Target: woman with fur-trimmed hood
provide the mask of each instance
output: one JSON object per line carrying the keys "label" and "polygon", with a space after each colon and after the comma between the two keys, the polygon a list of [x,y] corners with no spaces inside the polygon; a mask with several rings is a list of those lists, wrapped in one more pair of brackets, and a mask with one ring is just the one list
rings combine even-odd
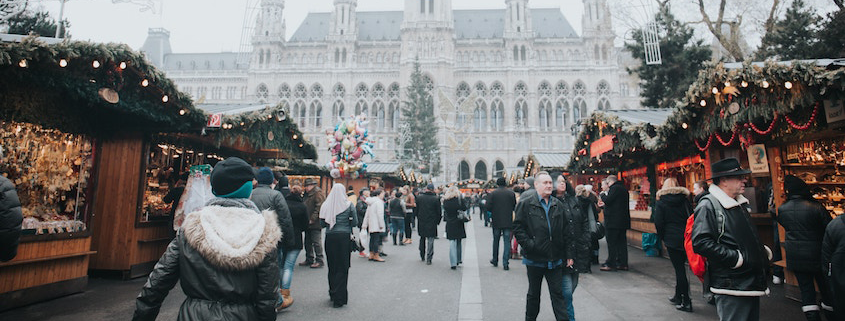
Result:
{"label": "woman with fur-trimmed hood", "polygon": [[217,163],[210,177],[214,198],[201,209],[188,215],[177,235],[159,261],[137,299],[133,320],[155,320],[163,302],[169,291],[179,282],[186,297],[180,308],[178,320],[276,320],[275,307],[279,282],[279,272],[276,247],[281,237],[281,233],[275,213],[271,211],[261,212],[249,198],[252,191],[253,169],[249,164],[238,158],[232,157]]}
{"label": "woman with fur-trimmed hood", "polygon": [[676,280],[675,295],[668,300],[675,305],[677,310],[692,312],[689,286],[685,265],[687,258],[684,246],[684,233],[687,219],[693,212],[689,199],[690,192],[686,188],[679,186],[675,178],[667,178],[664,182],[662,188],[656,193],[657,199],[653,212],[653,218],[659,238],[663,240],[675,271]]}

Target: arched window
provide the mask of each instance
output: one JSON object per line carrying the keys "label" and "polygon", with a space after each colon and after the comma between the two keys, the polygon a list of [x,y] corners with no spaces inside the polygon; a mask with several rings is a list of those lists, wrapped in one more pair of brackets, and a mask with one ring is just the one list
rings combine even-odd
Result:
{"label": "arched window", "polygon": [[317,83],[315,83],[311,88],[310,94],[311,98],[316,98],[321,99],[323,96],[323,89],[321,85]]}
{"label": "arched window", "polygon": [[388,93],[388,97],[393,98],[399,98],[400,92],[400,88],[399,84],[394,82],[389,86]]}
{"label": "arched window", "polygon": [[334,97],[342,99],[345,95],[345,87],[341,84],[339,83],[335,85],[334,90]]}
{"label": "arched window", "polygon": [[518,46],[514,46],[513,49],[513,57],[514,61],[518,61],[519,59],[519,51]]}
{"label": "arched window", "polygon": [[610,107],[610,102],[606,97],[602,97],[599,101],[598,104],[597,109],[602,111],[609,110],[611,106]]}
{"label": "arched window", "polygon": [[547,81],[542,81],[538,87],[538,92],[541,97],[549,97],[552,95],[552,91],[551,86]]}
{"label": "arched window", "polygon": [[494,167],[493,178],[505,177],[504,176],[504,165],[501,161],[497,160],[495,163]]}
{"label": "arched window", "polygon": [[560,81],[556,84],[555,89],[555,94],[559,97],[564,97],[569,96],[570,92],[567,83],[563,81]]}
{"label": "arched window", "polygon": [[390,117],[390,128],[394,130],[398,130],[400,125],[401,118],[401,114],[400,105],[398,101],[395,100],[390,102],[389,107],[390,112],[391,110]]}
{"label": "arched window", "polygon": [[520,50],[521,57],[521,61],[525,62],[526,60],[526,47],[523,45]]}
{"label": "arched window", "polygon": [[266,85],[262,83],[257,87],[256,91],[256,95],[259,100],[264,102],[268,99],[269,95],[269,91]]}
{"label": "arched window", "polygon": [[434,88],[434,82],[432,78],[428,75],[423,75],[423,82],[425,87],[427,91],[431,92]]}
{"label": "arched window", "polygon": [[476,107],[474,111],[473,124],[474,131],[478,132],[487,130],[487,112],[486,103],[480,99],[476,101]]}
{"label": "arched window", "polygon": [[361,83],[357,86],[356,91],[356,97],[360,98],[364,98],[368,96],[369,93],[367,85],[363,83]]}
{"label": "arched window", "polygon": [[290,99],[291,97],[291,90],[288,84],[284,83],[279,87],[278,94],[281,99]]}
{"label": "arched window", "polygon": [[573,90],[574,95],[578,96],[582,96],[586,95],[586,87],[582,81],[579,80],[575,82]]}
{"label": "arched window", "polygon": [[355,110],[355,114],[354,116],[362,115],[367,115],[368,117],[368,107],[366,102],[364,101],[360,101],[356,103]]}
{"label": "arched window", "polygon": [[483,97],[487,95],[488,93],[486,85],[482,82],[477,82],[475,85],[476,94],[481,97]]}
{"label": "arched window", "polygon": [[597,86],[596,90],[598,95],[601,96],[606,96],[610,95],[610,87],[607,81],[603,80],[601,80]]}
{"label": "arched window", "polygon": [[491,94],[496,97],[502,97],[504,94],[503,86],[501,82],[495,81],[491,87]]}
{"label": "arched window", "polygon": [[469,164],[464,160],[462,160],[459,165],[458,172],[458,176],[459,180],[466,180],[470,178],[470,171]]}
{"label": "arched window", "polygon": [[294,90],[294,97],[297,98],[306,98],[307,94],[307,92],[306,88],[304,84],[300,83],[301,84],[297,84]]}
{"label": "arched window", "polygon": [[504,105],[502,101],[497,99],[492,102],[491,107],[491,126],[493,131],[500,131],[504,130]]}
{"label": "arched window", "polygon": [[469,86],[466,82],[462,82],[457,86],[456,91],[456,97],[460,100],[463,98],[469,97],[470,93],[470,88]]}
{"label": "arched window", "polygon": [[559,131],[569,126],[570,122],[569,118],[568,113],[569,108],[568,103],[565,99],[559,99],[556,104],[555,111],[556,109],[555,116],[555,125]]}
{"label": "arched window", "polygon": [[577,98],[574,103],[573,106],[573,120],[576,121],[580,120],[585,117],[587,117],[586,102],[581,98]]}
{"label": "arched window", "polygon": [[386,121],[386,117],[384,103],[381,101],[377,101],[373,103],[373,112],[375,117],[377,121],[376,123],[376,127],[379,132],[385,129]]}
{"label": "arched window", "polygon": [[[338,117],[343,118],[344,112],[344,103],[339,100],[334,102],[332,109],[332,118],[336,118]],[[330,119],[329,122],[334,121],[334,119]]]}
{"label": "arched window", "polygon": [[516,85],[514,89],[514,92],[516,96],[521,97],[526,97],[528,93],[526,84],[521,81],[516,84]]}
{"label": "arched window", "polygon": [[314,120],[314,125],[316,129],[320,129],[322,126],[322,104],[318,101],[314,101],[311,105],[311,110],[312,108],[313,112],[312,116]]}
{"label": "arched window", "polygon": [[385,94],[385,90],[384,86],[380,83],[376,83],[373,87],[372,89],[372,93],[373,97],[378,98],[384,98]]}
{"label": "arched window", "polygon": [[487,168],[486,164],[482,161],[478,161],[475,166],[475,173],[474,177],[477,179],[482,180],[487,180]]}
{"label": "arched window", "polygon": [[294,106],[294,114],[298,119],[298,123],[300,128],[305,128],[307,119],[307,113],[305,103],[301,101],[297,101],[295,105]]}
{"label": "arched window", "polygon": [[519,99],[515,104],[515,124],[517,128],[522,127],[527,125],[527,104],[525,100]]}
{"label": "arched window", "polygon": [[551,107],[551,102],[545,99],[539,103],[539,118],[540,128],[545,129],[549,129],[550,125]]}

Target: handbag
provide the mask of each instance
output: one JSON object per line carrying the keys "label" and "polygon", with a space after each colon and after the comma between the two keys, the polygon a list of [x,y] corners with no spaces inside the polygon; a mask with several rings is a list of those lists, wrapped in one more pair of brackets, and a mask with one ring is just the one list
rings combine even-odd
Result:
{"label": "handbag", "polygon": [[350,230],[350,252],[362,252],[364,249],[359,239],[354,232],[352,226],[354,226],[353,222],[354,222],[352,215],[356,215],[355,207],[351,207],[352,210],[349,216]]}
{"label": "handbag", "polygon": [[594,240],[599,240],[605,237],[606,233],[606,231],[604,225],[600,222],[596,222],[596,228],[597,226],[596,232],[594,232],[592,236]]}
{"label": "handbag", "polygon": [[606,234],[605,228],[601,222],[599,222],[595,219],[595,215],[593,211],[593,207],[588,205],[588,215],[590,227],[591,236],[594,241],[599,240],[605,237],[605,232]]}
{"label": "handbag", "polygon": [[466,212],[468,211],[460,210],[459,210],[457,214],[457,219],[461,221],[462,222],[467,222],[471,221],[471,216]]}

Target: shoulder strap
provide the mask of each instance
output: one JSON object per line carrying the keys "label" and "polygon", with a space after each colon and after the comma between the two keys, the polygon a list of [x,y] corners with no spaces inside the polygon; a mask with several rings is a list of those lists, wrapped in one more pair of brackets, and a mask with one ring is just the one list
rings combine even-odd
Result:
{"label": "shoulder strap", "polygon": [[721,204],[716,197],[711,194],[707,194],[705,197],[713,206],[716,213],[716,217],[719,234],[717,241],[720,241],[721,237],[725,234],[725,210]]}

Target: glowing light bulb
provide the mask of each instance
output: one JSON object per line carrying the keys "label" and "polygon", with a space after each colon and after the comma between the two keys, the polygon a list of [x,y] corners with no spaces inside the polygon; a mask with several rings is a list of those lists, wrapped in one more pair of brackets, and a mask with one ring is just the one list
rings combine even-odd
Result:
{"label": "glowing light bulb", "polygon": [[184,115],[188,112],[184,109],[180,109],[179,113],[180,115]]}
{"label": "glowing light bulb", "polygon": [[748,82],[744,81],[742,81],[741,84],[742,87],[744,88],[748,87]]}
{"label": "glowing light bulb", "polygon": [[712,93],[714,94],[718,94],[719,92],[718,88],[717,87],[713,87],[712,89]]}
{"label": "glowing light bulb", "polygon": [[703,99],[702,99],[699,104],[701,105],[699,106],[705,107],[707,104],[705,100]]}
{"label": "glowing light bulb", "polygon": [[688,124],[687,123],[683,123],[682,126],[683,129],[687,129],[688,128]]}
{"label": "glowing light bulb", "polygon": [[784,83],[784,85],[786,89],[792,89],[793,86],[792,82],[788,81]]}
{"label": "glowing light bulb", "polygon": [[92,67],[96,69],[100,67],[101,65],[99,61],[98,60],[94,60],[92,63]]}
{"label": "glowing light bulb", "polygon": [[731,82],[730,81],[726,81],[725,83],[725,87],[729,87],[731,86]]}
{"label": "glowing light bulb", "polygon": [[149,84],[149,80],[147,79],[143,79],[141,83],[142,88],[143,87],[147,87]]}
{"label": "glowing light bulb", "polygon": [[291,137],[295,140],[298,139],[298,135],[296,134],[295,134]]}
{"label": "glowing light bulb", "polygon": [[162,98],[162,102],[166,103],[170,100],[169,99],[168,95],[164,95]]}
{"label": "glowing light bulb", "polygon": [[127,64],[126,62],[122,62],[119,64],[119,68],[122,70],[125,70],[127,68]]}
{"label": "glowing light bulb", "polygon": [[59,64],[59,66],[63,68],[67,66],[68,65],[68,61],[65,59],[60,59]]}
{"label": "glowing light bulb", "polygon": [[769,86],[769,82],[765,80],[762,83],[762,87],[764,88],[768,88]]}
{"label": "glowing light bulb", "polygon": [[18,65],[22,68],[26,68],[28,65],[28,63],[26,59],[21,59],[23,60],[20,60]]}

